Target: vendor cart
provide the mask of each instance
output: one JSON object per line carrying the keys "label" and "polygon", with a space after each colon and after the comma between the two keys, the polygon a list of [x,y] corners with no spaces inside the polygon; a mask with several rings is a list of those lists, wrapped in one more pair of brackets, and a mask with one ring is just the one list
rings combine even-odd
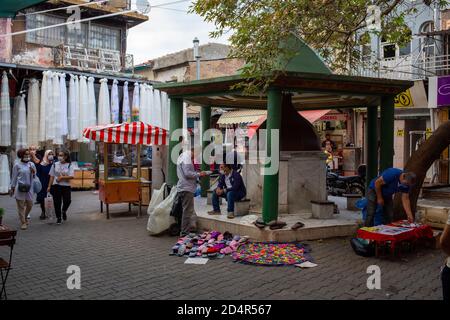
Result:
{"label": "vendor cart", "polygon": [[167,144],[167,130],[140,122],[131,122],[133,123],[111,124],[103,126],[88,127],[83,130],[83,135],[87,138],[100,143],[99,152],[100,159],[99,172],[99,196],[101,211],[103,213],[103,204],[106,205],[107,220],[110,218],[109,207],[110,204],[124,203],[129,203],[129,209],[131,212],[131,204],[136,202],[139,206],[138,217],[141,217],[142,195],[142,185],[148,184],[148,181],[141,181],[141,165],[140,157],[142,145],[163,145]]}

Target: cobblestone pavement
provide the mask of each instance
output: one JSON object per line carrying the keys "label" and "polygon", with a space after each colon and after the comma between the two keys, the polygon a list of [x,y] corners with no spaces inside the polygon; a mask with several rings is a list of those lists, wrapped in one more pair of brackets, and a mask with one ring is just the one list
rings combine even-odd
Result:
{"label": "cobblestone pavement", "polygon": [[[422,249],[416,253],[408,255],[403,260],[393,261],[386,259],[364,258],[354,255],[347,239],[330,239],[322,241],[310,241],[313,257],[319,266],[311,269],[300,269],[292,267],[259,267],[233,263],[231,257],[210,261],[205,265],[184,265],[184,259],[167,255],[176,238],[167,236],[151,237],[146,232],[147,218],[117,216],[108,221],[99,212],[97,195],[87,192],[74,192],[68,221],[61,226],[51,225],[38,221],[39,209],[36,204],[33,210],[30,228],[25,231],[18,231],[17,244],[14,249],[13,266],[7,286],[9,299],[442,299],[439,273],[445,256],[438,250]],[[14,200],[7,196],[0,196],[0,207],[7,209],[4,223],[12,227],[18,227]],[[368,265],[380,265],[382,276],[380,290],[368,290],[366,286]],[[81,269],[81,290],[68,290],[66,284],[67,277],[66,270],[69,265],[78,265]],[[127,211],[127,205],[112,206],[112,212]],[[6,248],[0,247],[0,256],[7,256]]]}

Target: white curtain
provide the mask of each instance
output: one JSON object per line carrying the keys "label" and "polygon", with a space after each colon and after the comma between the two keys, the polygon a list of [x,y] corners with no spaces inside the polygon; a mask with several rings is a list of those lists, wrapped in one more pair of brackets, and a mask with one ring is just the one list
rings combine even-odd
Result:
{"label": "white curtain", "polygon": [[59,107],[60,103],[59,78],[56,73],[49,72],[48,79],[47,95],[48,107],[46,115],[46,136],[45,141],[49,141],[54,142],[56,137],[56,133],[57,129],[60,125],[60,123],[57,123],[60,118],[60,109]]}
{"label": "white curtain", "polygon": [[161,96],[161,127],[168,130],[169,128],[169,105],[170,105],[167,93],[165,92],[160,92]]}
{"label": "white curtain", "polygon": [[153,117],[154,125],[159,126],[157,127],[162,127],[162,109],[161,111],[162,105],[160,91],[155,89],[154,91],[153,89]]}
{"label": "white curtain", "polygon": [[95,95],[94,83],[95,79],[93,77],[89,77],[88,80],[88,108],[89,118],[88,122],[89,126],[93,126],[97,125],[97,107]]}
{"label": "white curtain", "polygon": [[10,174],[8,158],[6,154],[1,154],[0,157],[0,193],[4,194],[8,192],[10,187]]}
{"label": "white curtain", "polygon": [[148,109],[147,111],[148,103],[148,99],[147,94],[148,96],[147,88],[146,84],[140,84],[139,89],[140,96],[139,100],[140,104],[139,111],[139,121],[141,121],[145,123],[148,123]]}
{"label": "white curtain", "polygon": [[5,71],[3,71],[1,87],[0,106],[1,123],[0,146],[3,146],[7,147],[11,146],[11,110],[9,92],[9,88],[8,79]]}
{"label": "white curtain", "polygon": [[32,145],[37,146],[39,142],[39,125],[40,99],[39,82],[35,79],[31,79],[30,84],[28,91],[27,102],[28,109],[27,124],[27,141],[30,146]]}
{"label": "white curtain", "polygon": [[[64,75],[60,73],[55,73],[53,80],[53,88],[55,96],[54,99],[54,129],[53,144],[59,145],[63,145],[63,132],[64,124],[67,120],[67,109],[65,115],[65,119],[63,118],[64,114],[64,107],[67,108],[67,97],[63,104],[63,91],[61,87],[61,77]],[[64,87],[65,85],[65,79],[64,81]]]}
{"label": "white curtain", "polygon": [[123,89],[123,96],[122,115],[122,122],[131,122],[131,114],[130,107],[129,94],[128,83],[127,80],[124,84]]}
{"label": "white curtain", "polygon": [[68,133],[68,101],[67,90],[66,79],[66,75],[67,74],[64,73],[60,74],[60,91],[61,111],[62,111],[61,118],[62,123],[61,130],[61,135],[65,137]]}
{"label": "white curtain", "polygon": [[39,133],[38,140],[43,143],[46,139],[46,126],[47,110],[51,108],[47,108],[48,104],[48,98],[47,100],[48,92],[48,71],[44,71],[41,84],[40,101],[39,120],[40,118],[39,127]]}
{"label": "white curtain", "polygon": [[78,140],[79,136],[78,131],[79,126],[78,121],[79,108],[76,90],[75,85],[75,80],[78,77],[74,75],[70,75],[69,85],[68,100],[68,140]]}
{"label": "white curtain", "polygon": [[20,96],[18,96],[14,98],[14,102],[13,107],[11,113],[11,142],[12,140],[11,146],[16,149],[17,136],[18,124],[19,112]]}
{"label": "white curtain", "polygon": [[133,96],[132,107],[131,115],[132,113],[131,120],[132,121],[139,121],[140,104],[139,95],[139,85],[136,81],[134,84]]}
{"label": "white curtain", "polygon": [[116,124],[120,123],[119,98],[118,85],[118,81],[114,78],[113,83],[111,90],[111,111],[112,123],[116,123]]}
{"label": "white curtain", "polygon": [[79,131],[80,135],[79,140],[81,142],[87,142],[87,139],[82,136],[82,134],[83,130],[87,127],[89,127],[89,120],[88,99],[88,95],[87,78],[84,76],[80,76],[79,81],[79,104],[80,108],[79,113]]}
{"label": "white curtain", "polygon": [[100,86],[100,90],[98,102],[98,123],[99,125],[103,125],[110,124],[111,122],[111,113],[110,109],[109,92],[107,83],[107,79],[101,79],[100,81],[101,85]]}
{"label": "white curtain", "polygon": [[27,141],[27,123],[26,114],[25,97],[26,96],[22,95],[18,97],[18,103],[17,122],[17,126],[15,144],[16,150],[20,149],[21,148],[25,148],[28,146]]}

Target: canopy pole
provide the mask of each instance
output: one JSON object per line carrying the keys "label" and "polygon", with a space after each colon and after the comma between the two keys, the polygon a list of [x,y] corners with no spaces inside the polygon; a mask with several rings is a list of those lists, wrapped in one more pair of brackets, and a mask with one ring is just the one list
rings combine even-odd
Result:
{"label": "canopy pole", "polygon": [[385,96],[381,98],[381,103],[380,140],[381,144],[380,155],[380,172],[381,172],[393,166],[394,148],[394,96]]}
{"label": "canopy pole", "polygon": [[167,182],[170,186],[174,186],[178,183],[177,170],[177,165],[176,161],[178,157],[172,160],[172,151],[176,145],[180,142],[178,139],[173,140],[173,134],[175,130],[182,129],[183,125],[183,98],[170,98],[170,121],[169,125],[170,129],[169,148],[168,161],[168,177]]}
{"label": "canopy pole", "polygon": [[378,111],[376,106],[367,107],[367,124],[366,128],[367,142],[367,176],[366,183],[368,188],[370,183],[373,178],[377,177],[378,173],[378,146],[377,123]]}
{"label": "canopy pole", "polygon": [[[270,163],[266,163],[264,169],[264,179],[262,209],[262,214],[264,222],[267,223],[278,218],[279,186],[279,168],[275,168],[275,174],[269,174],[268,170],[274,170],[271,166],[276,165],[271,159]],[[272,159],[272,144],[277,144],[278,159],[279,159],[279,134],[276,142],[272,140],[274,139],[273,132],[275,130],[279,130],[281,126],[282,102],[282,94],[280,89],[269,88],[268,92],[266,130],[267,128],[266,140],[267,158]]]}
{"label": "canopy pole", "polygon": [[[202,171],[209,171],[209,163],[210,159],[205,158],[203,153],[206,148],[211,141],[205,141],[204,138],[205,132],[210,129],[211,107],[207,106],[203,106],[201,109],[201,135],[202,143],[201,141],[202,147],[202,163],[201,167]],[[201,196],[205,198],[210,187],[210,180],[209,176],[205,176],[201,178]]]}

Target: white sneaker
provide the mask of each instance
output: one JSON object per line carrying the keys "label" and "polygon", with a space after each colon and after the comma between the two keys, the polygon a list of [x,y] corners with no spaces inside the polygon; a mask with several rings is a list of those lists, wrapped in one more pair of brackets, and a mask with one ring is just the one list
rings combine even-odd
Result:
{"label": "white sneaker", "polygon": [[29,226],[25,223],[21,225],[21,230],[26,230],[28,227]]}
{"label": "white sneaker", "polygon": [[31,215],[29,214],[28,213],[27,220],[30,220],[31,219]]}

